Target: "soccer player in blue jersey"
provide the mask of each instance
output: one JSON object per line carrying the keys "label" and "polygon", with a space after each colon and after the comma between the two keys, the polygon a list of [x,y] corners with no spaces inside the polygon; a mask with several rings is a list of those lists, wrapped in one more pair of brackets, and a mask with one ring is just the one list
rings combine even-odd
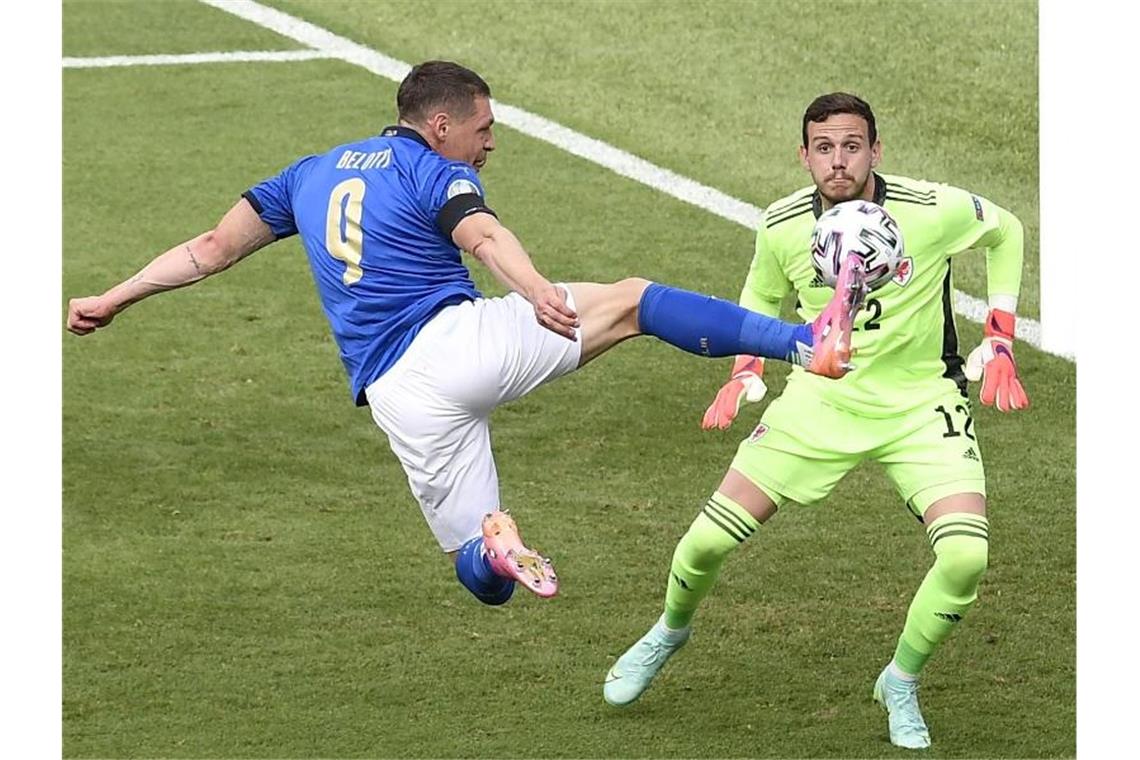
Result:
{"label": "soccer player in blue jersey", "polygon": [[[107,325],[124,308],[153,294],[189,285],[223,270],[278,239],[300,234],[357,405],[367,406],[402,464],[412,491],[441,548],[453,556],[459,581],[485,604],[504,604],[518,581],[540,596],[554,596],[558,582],[549,561],[523,545],[512,518],[500,509],[497,473],[490,446],[489,415],[493,409],[581,366],[622,340],[641,334],[653,335],[685,350],[705,356],[754,355],[790,361],[822,376],[841,377],[849,369],[851,324],[866,291],[857,263],[847,269],[828,309],[812,324],[792,325],[710,297],[632,278],[611,284],[554,284],[538,272],[518,240],[488,206],[478,172],[495,146],[489,86],[477,74],[452,62],[430,61],[413,68],[397,91],[398,123],[377,135],[300,159],[244,193],[215,227],[159,255],[135,276],[100,295],[70,300],[67,328],[82,336]],[[503,298],[483,298],[461,259],[461,250],[470,253],[512,292]]]}

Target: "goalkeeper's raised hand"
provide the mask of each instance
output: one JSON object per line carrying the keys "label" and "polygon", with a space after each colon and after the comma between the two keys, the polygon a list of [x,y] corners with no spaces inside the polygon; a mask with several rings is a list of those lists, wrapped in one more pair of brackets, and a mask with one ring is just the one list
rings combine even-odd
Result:
{"label": "goalkeeper's raised hand", "polygon": [[1006,412],[1027,408],[1030,402],[1020,382],[1012,348],[1015,329],[1015,315],[1007,311],[992,309],[986,319],[983,342],[968,355],[964,370],[967,379],[973,382],[983,381],[979,397],[982,404],[996,407],[999,411]]}
{"label": "goalkeeper's raised hand", "polygon": [[715,399],[705,412],[702,422],[702,429],[727,429],[738,413],[741,405],[745,402],[758,402],[765,396],[767,388],[761,377],[763,370],[763,359],[753,356],[741,355],[736,357],[730,380],[719,391]]}

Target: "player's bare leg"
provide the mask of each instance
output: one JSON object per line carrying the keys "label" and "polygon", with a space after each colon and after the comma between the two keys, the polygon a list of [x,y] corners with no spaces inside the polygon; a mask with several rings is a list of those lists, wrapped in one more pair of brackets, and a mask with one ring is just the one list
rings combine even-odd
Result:
{"label": "player's bare leg", "polygon": [[772,517],[778,509],[777,505],[768,494],[758,487],[749,479],[735,469],[729,468],[725,474],[716,491],[723,494],[745,509],[757,522],[762,524]]}
{"label": "player's bare leg", "polygon": [[642,278],[628,278],[611,284],[591,283],[572,283],[568,286],[572,292],[576,310],[581,321],[580,337],[582,344],[579,367],[583,366],[618,343],[640,334],[637,324],[637,309],[642,295],[651,282]]}

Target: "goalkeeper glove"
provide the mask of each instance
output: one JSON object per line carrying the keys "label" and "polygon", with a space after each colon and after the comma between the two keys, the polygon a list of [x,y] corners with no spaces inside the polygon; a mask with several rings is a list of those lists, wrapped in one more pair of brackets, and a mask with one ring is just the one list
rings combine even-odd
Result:
{"label": "goalkeeper glove", "polygon": [[702,429],[708,430],[714,427],[722,430],[728,428],[738,413],[740,406],[745,402],[759,402],[766,393],[766,386],[761,378],[763,370],[763,359],[746,355],[738,355],[735,361],[730,380],[719,390],[715,399],[705,412],[702,422]]}
{"label": "goalkeeper glove", "polygon": [[979,397],[982,404],[996,407],[999,411],[1006,412],[1029,407],[1029,400],[1019,379],[1012,349],[1015,329],[1015,315],[1009,312],[992,308],[986,319],[983,342],[968,355],[964,370],[967,379],[973,382],[983,381]]}

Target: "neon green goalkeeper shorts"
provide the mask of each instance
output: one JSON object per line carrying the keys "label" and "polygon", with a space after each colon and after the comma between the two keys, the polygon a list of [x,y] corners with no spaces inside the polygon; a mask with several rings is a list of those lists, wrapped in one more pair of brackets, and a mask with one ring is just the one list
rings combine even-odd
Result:
{"label": "neon green goalkeeper shorts", "polygon": [[897,416],[879,419],[866,417],[826,404],[810,391],[790,382],[784,393],[770,404],[752,435],[741,443],[731,467],[744,475],[781,506],[790,501],[809,505],[825,498],[845,474],[865,460],[880,462],[911,512],[920,517],[934,501],[958,493],[985,493],[985,478],[980,448],[974,434],[968,399],[953,389],[931,403]]}

